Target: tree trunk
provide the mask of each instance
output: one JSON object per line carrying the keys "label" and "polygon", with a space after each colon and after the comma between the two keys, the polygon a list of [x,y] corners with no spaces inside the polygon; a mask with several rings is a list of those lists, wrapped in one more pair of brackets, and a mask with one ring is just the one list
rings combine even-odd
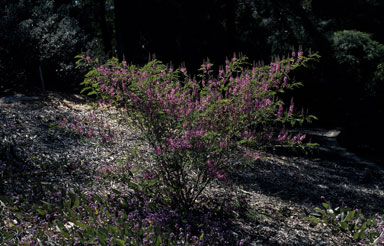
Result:
{"label": "tree trunk", "polygon": [[112,33],[108,26],[107,22],[106,17],[105,0],[97,0],[97,7],[96,5],[97,10],[96,10],[101,30],[102,38],[104,49],[105,54],[109,56],[110,56],[112,49],[112,43],[111,45],[112,39]]}
{"label": "tree trunk", "polygon": [[139,1],[114,0],[116,39],[117,52],[119,60],[123,60],[124,59],[130,62],[136,62],[140,60],[140,30],[145,13],[141,10]]}
{"label": "tree trunk", "polygon": [[[236,18],[235,14],[236,8],[236,1],[232,0],[227,0],[225,12],[226,12],[227,24],[227,31],[226,29],[228,42],[227,48],[227,52],[237,52],[236,41],[235,39],[236,35],[236,23],[235,25]],[[228,55],[233,55],[231,54],[225,54]]]}
{"label": "tree trunk", "polygon": [[39,70],[41,85],[43,92],[45,92],[45,85],[43,73],[41,63],[39,63]]}

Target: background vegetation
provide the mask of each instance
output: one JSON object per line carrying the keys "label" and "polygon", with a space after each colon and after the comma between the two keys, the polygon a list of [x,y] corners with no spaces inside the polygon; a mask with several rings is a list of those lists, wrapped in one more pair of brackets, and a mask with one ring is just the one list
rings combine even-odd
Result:
{"label": "background vegetation", "polygon": [[156,0],[131,1],[117,0],[21,0],[13,1],[1,0],[0,29],[0,79],[1,93],[39,88],[79,91],[79,84],[83,76],[74,66],[74,56],[82,52],[87,53],[92,57],[107,58],[114,56],[135,64],[145,64],[149,56],[153,56],[166,63],[172,62],[176,67],[183,62],[192,72],[197,70],[203,59],[209,58],[212,63],[219,64],[234,53],[244,53],[252,60],[269,62],[274,55],[286,56],[301,45],[306,53],[309,49],[320,53],[321,61],[303,72],[296,72],[296,77],[301,81],[306,81],[306,85],[295,96],[300,104],[308,106],[311,112],[319,117],[318,124],[322,126],[338,126],[345,127],[339,142],[374,156],[382,138],[381,123],[378,116],[383,114],[383,88],[384,36],[382,32],[384,3],[378,0],[329,1],[319,0],[282,1],[268,0],[200,0],[196,1]]}

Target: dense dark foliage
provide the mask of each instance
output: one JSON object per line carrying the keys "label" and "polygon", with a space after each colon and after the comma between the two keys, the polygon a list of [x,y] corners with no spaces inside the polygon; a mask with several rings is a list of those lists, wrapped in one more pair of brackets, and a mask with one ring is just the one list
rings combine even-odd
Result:
{"label": "dense dark foliage", "polygon": [[1,30],[0,43],[0,71],[2,75],[0,79],[0,84],[3,90],[11,89],[22,90],[39,87],[50,89],[75,89],[84,75],[75,70],[74,56],[84,50],[100,56],[111,52],[111,42],[105,41],[102,31],[107,28],[100,18],[100,9],[104,10],[104,17],[107,17],[103,0],[101,4],[102,8],[87,1],[57,1],[51,0],[41,1],[22,0],[18,1],[1,1],[0,26]]}
{"label": "dense dark foliage", "polygon": [[[296,71],[295,75],[299,81],[307,81],[305,87],[296,93],[297,105],[309,105],[311,112],[318,116],[320,126],[345,126],[341,141],[353,145],[378,145],[379,139],[373,139],[380,126],[377,116],[383,113],[383,100],[380,96],[383,91],[383,49],[384,37],[382,32],[384,3],[378,0],[329,1],[317,0],[284,1],[250,0],[200,0],[196,1],[154,0],[133,1],[115,0],[45,0],[41,1],[25,0],[12,1],[0,0],[0,71],[2,75],[0,79],[1,94],[10,88],[17,91],[33,88],[62,89],[77,91],[83,74],[75,69],[73,56],[82,52],[102,58],[114,56],[135,64],[145,64],[150,56],[177,65],[183,63],[190,68],[190,72],[196,72],[203,59],[208,59],[216,65],[235,52],[248,54],[251,60],[270,61],[274,54],[289,54],[301,45],[304,51],[313,50],[321,55],[321,61],[304,71]],[[367,127],[373,130],[358,135]]]}

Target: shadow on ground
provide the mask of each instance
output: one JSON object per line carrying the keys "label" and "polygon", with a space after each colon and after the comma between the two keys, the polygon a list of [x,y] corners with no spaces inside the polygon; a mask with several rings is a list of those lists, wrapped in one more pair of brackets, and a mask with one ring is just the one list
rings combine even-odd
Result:
{"label": "shadow on ground", "polygon": [[307,205],[311,204],[318,205],[322,201],[321,196],[323,196],[334,204],[339,205],[341,201],[345,202],[348,206],[363,209],[364,213],[370,215],[383,212],[384,196],[384,167],[363,159],[339,146],[336,141],[335,136],[328,136],[320,135],[315,132],[311,136],[315,142],[320,143],[320,146],[314,148],[310,154],[306,155],[296,156],[290,155],[281,150],[277,150],[269,154],[267,161],[259,161],[245,173],[235,173],[231,175],[237,182],[249,191],[260,192],[302,205]]}

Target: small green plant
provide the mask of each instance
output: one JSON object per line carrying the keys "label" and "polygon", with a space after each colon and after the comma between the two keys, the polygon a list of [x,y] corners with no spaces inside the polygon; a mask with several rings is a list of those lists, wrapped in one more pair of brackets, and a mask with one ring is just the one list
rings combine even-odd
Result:
{"label": "small green plant", "polygon": [[384,245],[384,232],[383,228],[384,222],[383,218],[378,215],[372,218],[368,218],[364,216],[361,210],[348,207],[344,204],[335,208],[333,208],[330,202],[324,201],[321,207],[315,207],[313,212],[306,218],[312,223],[316,224],[323,223],[334,226],[343,230],[351,233],[354,240],[366,243],[370,243],[374,245]]}

